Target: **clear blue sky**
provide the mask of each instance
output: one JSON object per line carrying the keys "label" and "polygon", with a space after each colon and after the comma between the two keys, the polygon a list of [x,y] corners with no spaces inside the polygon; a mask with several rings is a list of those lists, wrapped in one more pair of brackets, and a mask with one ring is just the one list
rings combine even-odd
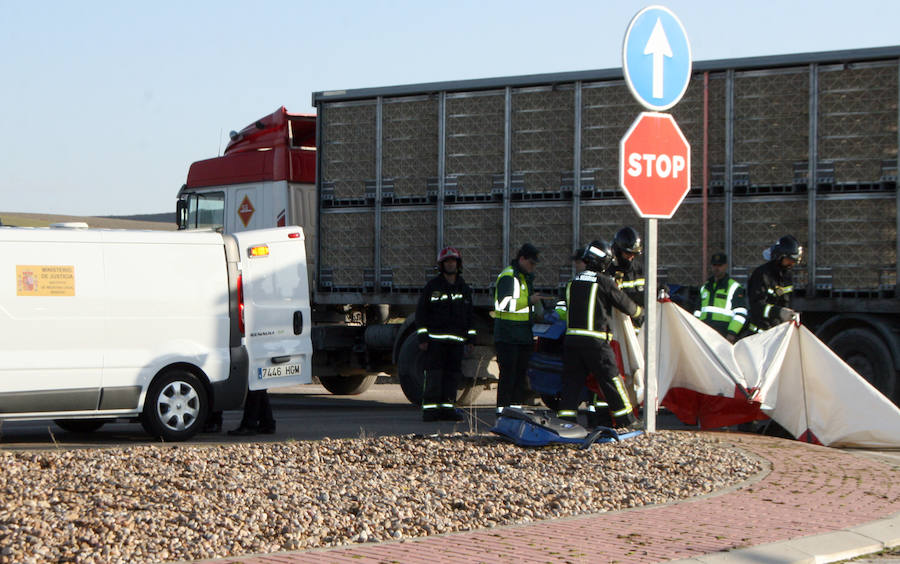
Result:
{"label": "clear blue sky", "polygon": [[[0,147],[0,211],[93,215],[156,213],[174,210],[174,199],[192,161],[214,156],[224,147],[229,129],[238,129],[284,104],[290,111],[311,111],[312,91],[620,67],[623,34],[634,13],[653,2],[609,0],[547,2],[530,0],[266,1],[94,1],[0,0],[0,104],[3,114]],[[673,1],[661,2],[680,17],[690,38],[695,61],[725,58],[900,45],[900,1],[848,0],[832,1]]]}

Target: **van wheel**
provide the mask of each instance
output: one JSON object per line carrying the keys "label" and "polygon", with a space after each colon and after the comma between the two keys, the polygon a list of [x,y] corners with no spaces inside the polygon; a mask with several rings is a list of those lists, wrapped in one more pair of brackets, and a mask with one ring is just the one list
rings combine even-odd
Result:
{"label": "van wheel", "polygon": [[[424,387],[424,352],[418,348],[418,336],[414,333],[405,338],[398,357],[398,375],[401,388],[408,401],[417,406],[421,406]],[[464,378],[457,392],[457,406],[471,405],[483,391],[484,383],[472,378]]]}
{"label": "van wheel", "polygon": [[188,372],[180,370],[165,373],[154,380],[147,393],[141,418],[141,422],[145,430],[154,437],[166,441],[181,441],[189,439],[199,431],[206,419],[209,407],[207,393],[199,378]]}
{"label": "van wheel", "polygon": [[102,419],[57,419],[53,422],[65,431],[73,433],[90,433],[95,431],[102,427],[107,422]]}
{"label": "van wheel", "polygon": [[867,329],[855,328],[840,332],[829,341],[828,346],[866,380],[888,398],[893,400],[896,389],[896,375],[890,351],[878,335]]}
{"label": "van wheel", "polygon": [[378,374],[370,375],[334,376],[319,377],[320,383],[331,393],[337,395],[357,395],[366,391],[374,384],[377,379]]}

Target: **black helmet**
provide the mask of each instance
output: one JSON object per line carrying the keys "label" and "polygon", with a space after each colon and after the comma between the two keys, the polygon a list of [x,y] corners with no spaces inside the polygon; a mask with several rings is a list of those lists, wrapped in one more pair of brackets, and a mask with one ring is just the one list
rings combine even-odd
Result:
{"label": "black helmet", "polygon": [[627,226],[620,229],[615,235],[613,241],[612,248],[615,253],[626,252],[637,254],[642,253],[642,242],[640,237],[636,230]]}
{"label": "black helmet", "polygon": [[607,242],[600,240],[594,240],[585,248],[582,259],[585,263],[587,269],[597,272],[604,272],[609,266],[614,258],[612,249]]}
{"label": "black helmet", "polygon": [[771,250],[770,255],[772,260],[780,261],[783,257],[788,257],[799,263],[802,257],[803,249],[795,237],[789,235],[785,235],[778,240]]}

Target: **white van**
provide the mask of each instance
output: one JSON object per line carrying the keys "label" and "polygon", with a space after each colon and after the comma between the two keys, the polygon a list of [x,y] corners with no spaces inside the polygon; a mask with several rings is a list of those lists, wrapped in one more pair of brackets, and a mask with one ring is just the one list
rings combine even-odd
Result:
{"label": "white van", "polygon": [[187,440],[203,426],[208,411],[240,408],[248,390],[311,382],[311,321],[303,230],[296,226],[223,234],[215,232],[186,232],[0,227],[0,420],[52,419],[67,430],[90,431],[113,419],[138,419],[149,434],[167,441]]}

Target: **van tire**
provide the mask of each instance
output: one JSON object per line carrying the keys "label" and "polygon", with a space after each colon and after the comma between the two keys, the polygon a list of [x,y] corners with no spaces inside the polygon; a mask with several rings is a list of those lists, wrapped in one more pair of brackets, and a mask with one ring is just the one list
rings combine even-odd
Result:
{"label": "van tire", "polygon": [[206,420],[209,409],[208,395],[204,386],[196,376],[184,370],[174,370],[160,375],[153,381],[146,395],[141,421],[144,428],[150,435],[161,440],[174,442],[187,440],[195,435],[201,428]]}
{"label": "van tire", "polygon": [[378,376],[376,373],[371,375],[333,376],[320,376],[319,380],[323,387],[331,393],[335,395],[357,395],[362,393],[369,389],[375,382]]}
{"label": "van tire", "polygon": [[103,426],[108,421],[101,419],[55,419],[54,423],[67,432],[85,434],[94,432]]}
{"label": "van tire", "polygon": [[865,379],[889,399],[895,399],[897,375],[889,348],[878,335],[869,330],[861,328],[852,328],[838,333],[827,343],[830,348]]}

